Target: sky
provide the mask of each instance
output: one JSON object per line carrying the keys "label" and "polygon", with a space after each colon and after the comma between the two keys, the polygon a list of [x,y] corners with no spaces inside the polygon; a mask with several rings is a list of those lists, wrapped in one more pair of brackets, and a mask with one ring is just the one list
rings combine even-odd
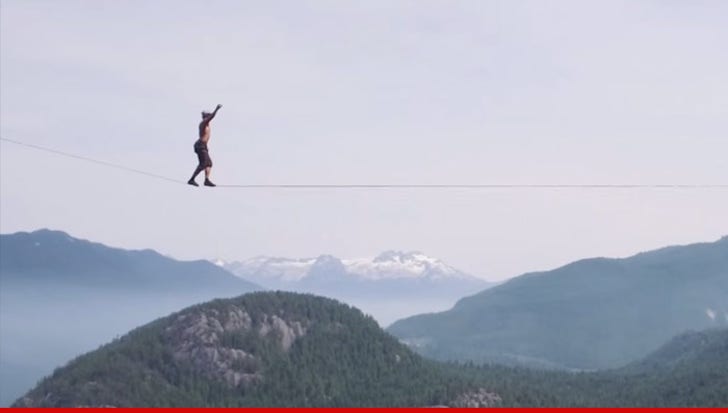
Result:
{"label": "sky", "polygon": [[[225,184],[728,184],[728,2],[721,0],[554,0],[350,1],[0,0],[0,136],[186,181],[197,163],[192,149],[201,111],[224,105],[212,124],[210,153],[214,163],[212,181]],[[389,249],[421,251],[469,273],[494,281],[592,256],[620,257],[663,246],[715,240],[728,234],[728,189],[372,189],[368,190],[196,188],[42,152],[2,141],[0,145],[0,233],[50,228],[114,246],[133,249],[152,248],[179,259],[218,258],[238,260],[260,255],[303,257],[331,254],[344,258],[370,257]]]}

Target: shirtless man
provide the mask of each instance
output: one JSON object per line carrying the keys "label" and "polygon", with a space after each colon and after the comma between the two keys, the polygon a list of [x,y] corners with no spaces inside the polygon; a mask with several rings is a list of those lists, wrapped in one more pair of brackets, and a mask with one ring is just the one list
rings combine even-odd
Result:
{"label": "shirtless man", "polygon": [[199,125],[199,138],[194,145],[194,150],[198,157],[199,163],[188,183],[189,185],[200,186],[196,183],[195,179],[199,173],[203,170],[205,171],[205,177],[204,186],[215,187],[216,185],[209,180],[212,162],[209,156],[207,144],[210,138],[210,122],[215,116],[217,112],[223,105],[218,104],[212,113],[202,111],[202,120]]}

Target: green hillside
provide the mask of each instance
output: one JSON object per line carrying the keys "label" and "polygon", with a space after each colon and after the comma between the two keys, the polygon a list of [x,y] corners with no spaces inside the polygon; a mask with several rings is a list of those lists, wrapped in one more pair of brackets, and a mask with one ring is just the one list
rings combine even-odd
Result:
{"label": "green hillside", "polygon": [[666,248],[624,259],[597,258],[579,261],[551,271],[523,275],[501,285],[462,300],[452,309],[443,313],[418,315],[395,323],[387,330],[409,344],[420,353],[437,359],[529,365],[548,368],[589,369],[615,368],[641,358],[676,335],[688,330],[725,326],[728,322],[728,301],[728,236],[718,242]]}
{"label": "green hillside", "polygon": [[329,299],[291,293],[250,293],[234,299],[217,300],[189,308],[134,330],[125,336],[60,368],[14,404],[18,407],[105,406],[292,406],[296,407],[315,406],[454,406],[613,407],[636,406],[728,406],[728,330],[710,330],[677,337],[641,361],[621,369],[590,373],[574,373],[490,365],[483,366],[439,363],[422,358],[379,328],[375,322],[356,309]]}
{"label": "green hillside", "polygon": [[15,404],[21,406],[397,406],[424,406],[450,403],[473,386],[434,363],[421,358],[378,327],[377,323],[357,310],[332,300],[308,295],[278,292],[249,294],[235,299],[217,300],[187,309],[137,329],[110,344],[77,359],[57,371]]}

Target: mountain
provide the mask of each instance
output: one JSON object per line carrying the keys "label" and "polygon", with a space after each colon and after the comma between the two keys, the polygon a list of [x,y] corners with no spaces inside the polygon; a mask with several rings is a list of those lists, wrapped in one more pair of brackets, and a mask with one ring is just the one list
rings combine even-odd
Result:
{"label": "mountain", "polygon": [[[541,405],[571,407],[727,407],[728,401],[728,329],[720,328],[685,333],[673,338],[646,357],[623,368],[589,373],[568,373],[552,371],[514,370],[516,377],[512,377],[521,386],[525,386],[531,399],[536,398]],[[497,386],[490,386],[494,392],[503,391]]]}
{"label": "mountain", "polygon": [[168,258],[152,250],[132,251],[108,247],[101,244],[75,238],[61,231],[39,230],[31,233],[23,232],[0,236],[0,272],[3,282],[7,285],[60,282],[64,285],[75,285],[83,287],[132,291],[194,292],[200,289],[229,296],[229,290],[248,291],[261,288],[203,260],[183,262]]}
{"label": "mountain", "polygon": [[55,367],[84,352],[97,347],[136,326],[190,305],[219,297],[230,297],[261,288],[203,260],[187,262],[176,261],[151,250],[132,251],[109,247],[73,237],[61,231],[41,230],[29,233],[0,234],[0,405],[6,406]]}
{"label": "mountain", "polygon": [[728,406],[728,330],[701,331],[676,338],[639,363],[617,370],[589,373],[534,370],[493,365],[485,366],[444,364],[424,359],[379,328],[376,322],[356,309],[327,298],[285,292],[258,292],[231,299],[221,299],[188,308],[138,328],[122,337],[59,368],[16,402],[15,407],[105,406],[202,406],[206,407],[279,406],[307,407],[406,406],[500,407],[523,406],[539,407]]}
{"label": "mountain", "polygon": [[617,367],[641,358],[674,336],[688,330],[697,330],[728,325],[728,241],[726,237],[716,242],[670,247],[622,259],[595,258],[579,261],[551,271],[526,274],[493,288],[461,300],[451,310],[435,314],[419,315],[396,322],[387,330],[421,353],[439,359],[468,360],[479,362],[492,361],[552,368],[581,369],[601,369]]}
{"label": "mountain", "polygon": [[[604,376],[608,377],[605,384],[611,388],[612,397],[623,405],[665,407],[677,406],[686,407],[702,406],[707,407],[728,407],[728,333],[728,329],[722,328],[688,332],[675,337],[645,358]],[[606,387],[602,387],[598,390],[593,388],[588,390],[595,396]]]}
{"label": "mountain", "polygon": [[418,252],[387,251],[372,259],[358,259],[340,260],[333,256],[323,255],[317,258],[297,259],[276,258],[263,256],[240,262],[236,262],[225,265],[228,269],[249,274],[263,280],[284,282],[301,281],[323,273],[335,272],[348,274],[355,278],[365,280],[406,279],[416,279],[432,281],[451,279],[459,279],[473,281],[479,281],[479,279],[464,273],[436,259]]}
{"label": "mountain", "polygon": [[219,265],[238,275],[271,289],[305,292],[335,298],[354,305],[371,314],[383,325],[402,317],[425,311],[435,311],[450,308],[460,297],[486,289],[494,284],[467,274],[448,265],[439,260],[418,252],[387,251],[372,259],[341,259],[328,255],[323,255],[316,258],[292,259],[268,257],[258,257],[243,261],[228,263],[218,261]]}
{"label": "mountain", "polygon": [[[651,374],[664,370],[674,370],[687,367],[696,368],[703,366],[708,366],[718,369],[721,365],[725,366],[725,371],[728,371],[728,329],[711,329],[700,331],[691,331],[677,336],[648,356],[621,369],[624,373],[641,374]],[[728,389],[728,381],[720,388]]]}
{"label": "mountain", "polygon": [[436,404],[456,404],[470,393],[495,404],[499,398],[449,373],[438,365],[420,357],[379,328],[376,322],[355,309],[330,299],[291,293],[251,293],[234,299],[217,300],[186,309],[141,327],[97,350],[78,358],[60,369],[16,402],[15,406],[218,406],[422,406]]}

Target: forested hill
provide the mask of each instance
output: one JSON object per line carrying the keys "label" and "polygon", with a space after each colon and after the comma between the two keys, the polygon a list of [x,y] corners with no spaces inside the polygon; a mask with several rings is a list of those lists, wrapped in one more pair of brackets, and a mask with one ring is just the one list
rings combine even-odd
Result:
{"label": "forested hill", "polygon": [[677,337],[642,361],[618,370],[590,373],[571,373],[507,367],[443,364],[421,358],[378,327],[375,321],[353,308],[330,299],[293,293],[265,292],[218,300],[188,308],[139,328],[95,351],[82,356],[57,371],[16,402],[15,406],[286,406],[538,406],[728,406],[728,330],[710,330]]}
{"label": "forested hill", "polygon": [[[687,332],[674,338],[644,359],[627,366],[620,371],[644,374],[683,369],[690,369],[694,370],[705,367],[724,368],[728,371],[728,329],[711,329],[707,330]],[[728,374],[725,375],[723,388],[728,389]]]}
{"label": "forested hill", "polygon": [[496,362],[588,370],[616,368],[642,358],[672,338],[686,331],[728,327],[728,236],[715,242],[669,247],[621,259],[596,258],[581,260],[553,270],[522,275],[500,285],[459,301],[453,309],[441,313],[418,315],[395,323],[387,330],[410,344],[422,354],[438,359],[483,362]]}
{"label": "forested hill", "polygon": [[344,406],[417,406],[455,404],[470,391],[485,404],[497,403],[498,397],[448,373],[443,367],[420,357],[379,328],[376,322],[355,309],[330,299],[291,293],[254,293],[231,299],[217,300],[181,311],[137,329],[100,349],[78,358],[43,381],[33,390],[16,402],[17,406]]}

